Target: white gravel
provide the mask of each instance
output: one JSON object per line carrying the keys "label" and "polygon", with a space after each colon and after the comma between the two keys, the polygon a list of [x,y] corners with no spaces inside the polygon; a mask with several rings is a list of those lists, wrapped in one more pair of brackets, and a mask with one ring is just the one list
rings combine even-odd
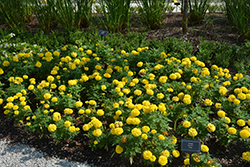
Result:
{"label": "white gravel", "polygon": [[87,164],[87,162],[83,163],[65,160],[53,157],[48,156],[47,154],[40,151],[39,150],[28,145],[16,143],[13,144],[8,141],[6,141],[6,139],[0,141],[0,166],[3,167],[89,167],[91,166]]}

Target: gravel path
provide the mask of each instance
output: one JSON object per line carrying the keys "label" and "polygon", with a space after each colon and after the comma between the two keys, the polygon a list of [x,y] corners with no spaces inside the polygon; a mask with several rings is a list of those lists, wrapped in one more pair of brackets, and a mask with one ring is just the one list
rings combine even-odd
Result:
{"label": "gravel path", "polygon": [[55,167],[91,167],[86,163],[75,162],[52,157],[51,157],[40,151],[35,148],[31,147],[28,145],[16,143],[13,144],[5,139],[0,141],[0,166],[3,167]]}

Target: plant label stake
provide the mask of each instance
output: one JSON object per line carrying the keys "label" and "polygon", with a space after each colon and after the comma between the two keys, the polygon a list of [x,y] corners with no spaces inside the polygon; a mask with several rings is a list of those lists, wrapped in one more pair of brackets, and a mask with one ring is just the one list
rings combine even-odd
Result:
{"label": "plant label stake", "polygon": [[180,6],[180,2],[178,2],[178,0],[174,0],[174,5],[176,5],[176,11],[177,13],[177,8],[179,4]]}
{"label": "plant label stake", "polygon": [[190,154],[189,157],[190,165],[191,167],[191,156],[193,153],[197,153],[200,152],[201,144],[201,142],[197,140],[187,140],[183,139],[181,142],[181,151],[186,152]]}
{"label": "plant label stake", "polygon": [[104,30],[99,30],[98,35],[101,35],[101,39],[103,39],[103,36],[107,36],[109,32],[110,31]]}

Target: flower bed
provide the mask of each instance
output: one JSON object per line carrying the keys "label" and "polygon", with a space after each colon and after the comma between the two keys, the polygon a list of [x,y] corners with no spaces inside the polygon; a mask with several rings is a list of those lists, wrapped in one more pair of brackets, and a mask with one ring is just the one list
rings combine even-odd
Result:
{"label": "flower bed", "polygon": [[[8,53],[1,57],[0,70],[1,90],[1,106],[6,117],[14,119],[16,123],[25,125],[29,131],[37,132],[41,135],[49,133],[57,142],[63,140],[72,139],[82,131],[91,141],[90,146],[94,149],[100,147],[107,147],[108,143],[116,147],[114,152],[129,159],[133,163],[133,157],[138,156],[142,158],[146,164],[152,165],[157,164],[164,166],[171,163],[173,158],[178,158],[182,153],[178,144],[183,139],[201,140],[201,153],[192,154],[191,164],[195,166],[221,166],[209,153],[209,146],[203,144],[211,135],[215,135],[224,146],[234,141],[244,141],[248,147],[250,132],[249,127],[250,123],[249,118],[250,83],[249,76],[237,73],[232,77],[228,69],[212,65],[210,69],[206,67],[204,62],[197,60],[196,56],[182,57],[178,54],[170,54],[156,48],[142,47],[129,52],[122,50],[115,50],[107,45],[102,40],[97,43],[77,46],[67,45],[61,48],[49,50],[38,46],[32,46],[33,51],[23,49],[17,53]],[[249,147],[242,154],[243,159],[250,161]],[[188,154],[183,164],[190,164]],[[16,48],[21,46],[11,45]]]}

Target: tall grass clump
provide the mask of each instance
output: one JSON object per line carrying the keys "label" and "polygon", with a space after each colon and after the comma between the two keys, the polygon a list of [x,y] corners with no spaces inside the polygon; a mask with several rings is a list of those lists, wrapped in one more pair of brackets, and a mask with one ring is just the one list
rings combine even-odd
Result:
{"label": "tall grass clump", "polygon": [[44,30],[49,32],[53,28],[54,28],[58,25],[58,21],[56,19],[55,2],[54,0],[49,0],[43,1],[37,0],[33,0],[32,3],[32,9],[39,23],[40,27]]}
{"label": "tall grass clump", "polygon": [[80,29],[81,25],[83,27],[87,27],[90,23],[91,22],[92,8],[93,0],[59,0],[54,3],[56,3],[55,5],[57,12],[57,18],[59,23],[67,29],[71,30],[74,29]]}
{"label": "tall grass clump", "polygon": [[204,20],[205,15],[207,10],[208,10],[209,6],[209,1],[207,0],[195,0],[194,3],[191,3],[191,0],[189,0],[189,20],[191,25],[201,25],[203,20]]}
{"label": "tall grass clump", "polygon": [[147,28],[150,29],[157,29],[161,27],[163,19],[164,19],[166,11],[167,11],[168,5],[165,0],[136,0],[137,3],[140,16],[145,20]]}
{"label": "tall grass clump", "polygon": [[2,20],[8,27],[13,28],[24,26],[25,22],[30,21],[30,16],[32,16],[31,10],[29,4],[29,0],[22,0],[24,1],[16,0],[7,0],[9,1],[4,0],[0,0],[0,20]]}
{"label": "tall grass clump", "polygon": [[110,31],[111,32],[119,32],[123,29],[126,28],[129,23],[129,14],[130,4],[131,0],[104,0],[99,2],[102,9],[103,14],[105,18],[103,20],[102,18],[100,19],[104,28]]}
{"label": "tall grass clump", "polygon": [[244,39],[250,39],[250,3],[249,1],[241,0],[224,0],[224,1],[226,4],[226,9],[227,15],[229,22],[233,28],[235,28],[239,33],[241,38]]}

